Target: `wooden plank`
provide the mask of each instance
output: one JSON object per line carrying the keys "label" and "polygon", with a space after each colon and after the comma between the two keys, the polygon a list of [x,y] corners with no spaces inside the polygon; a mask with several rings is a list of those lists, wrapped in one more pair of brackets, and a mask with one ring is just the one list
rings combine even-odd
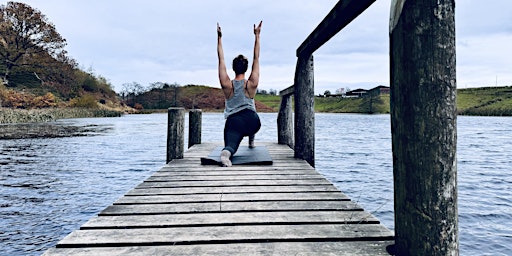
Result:
{"label": "wooden plank", "polygon": [[346,0],[342,1],[339,1],[321,22],[299,47],[296,52],[297,57],[310,55],[340,31],[376,1],[374,0]]}
{"label": "wooden plank", "polygon": [[249,256],[254,255],[327,255],[348,256],[374,256],[389,255],[386,250],[386,247],[393,244],[393,241],[347,241],[342,243],[336,242],[293,242],[271,243],[243,243],[221,244],[206,244],[184,245],[160,246],[137,246],[115,247],[79,248],[53,248],[46,252],[43,256],[67,256],[71,255],[80,256],[103,255],[116,256],[122,256],[129,255],[136,256],[159,255],[178,255],[189,256],[206,255],[210,256],[225,255],[239,255],[241,254]]}
{"label": "wooden plank", "polygon": [[57,246],[61,248],[70,247],[118,246],[124,246],[137,245],[144,246],[211,243],[248,242],[276,242],[314,240],[319,241],[389,240],[393,239],[392,233],[380,224],[366,224],[362,225],[352,224],[341,224],[337,225],[329,224],[313,224],[311,225],[254,225],[216,226],[161,228],[119,229],[79,230],[75,231],[63,239]]}
{"label": "wooden plank", "polygon": [[[231,168],[230,171],[240,172],[249,171],[259,171],[270,172],[272,171],[284,173],[291,173],[302,170],[306,171],[307,173],[312,172],[316,172],[316,170],[310,166],[303,165],[289,166],[285,168],[282,166],[276,166],[272,165],[266,166],[262,166],[246,165],[244,166],[236,166],[235,168]],[[154,173],[163,173],[168,172],[172,173],[177,172],[201,172],[205,173],[212,172],[226,172],[226,167],[222,167],[214,165],[194,165],[193,161],[189,166],[185,165],[177,166],[171,165],[163,166],[160,170]]]}
{"label": "wooden plank", "polygon": [[192,175],[177,175],[155,176],[150,176],[145,182],[173,181],[214,181],[237,180],[321,180],[325,178],[319,174],[294,174],[284,175],[276,174],[270,175],[266,174],[256,175],[245,175],[200,175],[196,176]]}
{"label": "wooden plank", "polygon": [[228,225],[285,224],[378,224],[379,220],[369,213],[362,211],[296,211],[294,212],[247,212],[213,213],[195,213],[179,214],[114,216],[103,216],[93,218],[80,227],[82,229],[133,228],[151,228],[197,226]]}
{"label": "wooden plank", "polygon": [[222,193],[226,194],[233,193],[262,193],[281,192],[285,193],[296,192],[339,192],[338,189],[331,185],[296,185],[294,186],[249,186],[227,187],[196,187],[174,188],[139,188],[133,189],[126,194],[126,196],[143,195],[172,195],[195,194],[218,194]]}
{"label": "wooden plank", "polygon": [[155,204],[149,205],[145,204],[127,205],[111,205],[104,210],[98,215],[123,215],[146,214],[162,214],[177,213],[220,212],[237,212],[260,211],[268,211],[272,212],[285,211],[345,211],[364,210],[358,205],[351,201],[324,201],[317,200],[313,201],[274,201],[252,202],[221,202],[191,203],[169,204]]}
{"label": "wooden plank", "polygon": [[291,169],[275,168],[251,169],[241,170],[237,167],[235,170],[231,170],[227,173],[225,169],[218,169],[214,170],[210,169],[189,168],[185,170],[175,169],[166,169],[162,168],[161,170],[155,172],[151,175],[152,177],[165,176],[229,176],[252,175],[270,175],[268,176],[277,175],[316,175],[319,173],[313,169]]}
{"label": "wooden plank", "polygon": [[303,193],[297,192],[299,193],[252,193],[210,194],[198,194],[176,195],[162,195],[140,196],[133,196],[123,197],[117,200],[114,204],[144,204],[167,203],[212,202],[217,202],[221,203],[228,202],[261,201],[304,201],[321,200],[328,201],[326,200],[344,201],[351,200],[345,195],[338,192],[327,192]]}
{"label": "wooden plank", "polygon": [[333,184],[326,180],[237,180],[233,181],[195,181],[155,182],[145,182],[140,184],[137,188],[164,187],[217,187],[240,186],[269,186],[276,185],[274,186],[289,185],[331,185]]}
{"label": "wooden plank", "polygon": [[[308,165],[310,164],[304,163],[296,160],[290,161],[292,160],[288,161],[274,161],[272,165],[274,167],[284,167],[299,168],[312,169],[314,168]],[[169,162],[170,165],[171,163],[173,168],[190,168],[190,164],[191,165],[197,164],[198,159],[179,159]],[[225,168],[220,166],[214,165],[205,165],[207,168],[215,170],[214,167],[221,168]],[[252,166],[256,167],[258,165],[246,165],[248,166]]]}
{"label": "wooden plank", "polygon": [[280,91],[279,94],[282,97],[294,94],[294,89],[295,91],[294,85],[292,85],[288,87],[287,88]]}

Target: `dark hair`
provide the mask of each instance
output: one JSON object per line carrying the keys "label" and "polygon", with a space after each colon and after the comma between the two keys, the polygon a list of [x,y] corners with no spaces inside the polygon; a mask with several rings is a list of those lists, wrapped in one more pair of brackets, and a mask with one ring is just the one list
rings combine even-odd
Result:
{"label": "dark hair", "polygon": [[240,54],[240,55],[233,59],[232,66],[234,71],[236,75],[241,74],[243,74],[247,71],[248,67],[248,61],[246,57]]}

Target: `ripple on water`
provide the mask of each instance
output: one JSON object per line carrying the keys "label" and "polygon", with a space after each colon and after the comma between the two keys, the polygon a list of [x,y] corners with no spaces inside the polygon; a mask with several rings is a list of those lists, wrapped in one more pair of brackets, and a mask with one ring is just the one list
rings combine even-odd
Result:
{"label": "ripple on water", "polygon": [[[71,119],[63,122],[67,125],[82,126],[88,128],[107,127],[93,136],[40,139],[0,140],[0,227],[0,255],[38,255],[77,228],[164,165],[165,158],[166,114],[150,115],[132,115],[116,118]],[[512,164],[512,145],[510,141],[512,118],[458,117],[458,148],[459,226],[461,255],[509,255],[512,250],[511,236],[512,178],[509,171]],[[315,116],[316,134],[316,167],[339,189],[368,211],[375,215],[387,228],[394,229],[393,198],[393,179],[390,126],[389,115],[364,115],[320,114]],[[221,114],[203,113],[203,141],[220,141],[224,119]],[[262,132],[256,136],[257,141],[276,141],[275,114],[261,114]]]}

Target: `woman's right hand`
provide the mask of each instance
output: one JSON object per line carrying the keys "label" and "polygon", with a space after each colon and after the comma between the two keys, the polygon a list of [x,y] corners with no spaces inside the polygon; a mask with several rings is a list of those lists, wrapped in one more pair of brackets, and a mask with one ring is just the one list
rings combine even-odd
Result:
{"label": "woman's right hand", "polygon": [[219,38],[223,37],[222,36],[222,33],[221,28],[218,22],[217,25],[217,33]]}
{"label": "woman's right hand", "polygon": [[259,35],[261,31],[262,23],[262,22],[261,20],[258,26],[255,25],[257,24],[254,24],[254,33],[255,35]]}

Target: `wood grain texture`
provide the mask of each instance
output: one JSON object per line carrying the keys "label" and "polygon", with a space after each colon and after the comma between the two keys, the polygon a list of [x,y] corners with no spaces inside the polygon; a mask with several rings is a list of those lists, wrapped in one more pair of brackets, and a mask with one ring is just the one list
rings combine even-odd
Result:
{"label": "wood grain texture", "polygon": [[242,255],[287,255],[292,254],[311,255],[333,254],[340,255],[386,255],[386,246],[393,244],[393,234],[370,213],[351,200],[311,167],[306,161],[293,158],[293,150],[286,145],[264,143],[273,156],[278,155],[274,160],[279,165],[265,166],[237,166],[226,168],[213,166],[205,167],[200,165],[200,157],[209,153],[217,144],[208,143],[195,145],[184,154],[184,158],[178,161],[172,161],[86,223],[59,242],[56,247],[47,251],[44,255],[223,255],[227,254]]}

